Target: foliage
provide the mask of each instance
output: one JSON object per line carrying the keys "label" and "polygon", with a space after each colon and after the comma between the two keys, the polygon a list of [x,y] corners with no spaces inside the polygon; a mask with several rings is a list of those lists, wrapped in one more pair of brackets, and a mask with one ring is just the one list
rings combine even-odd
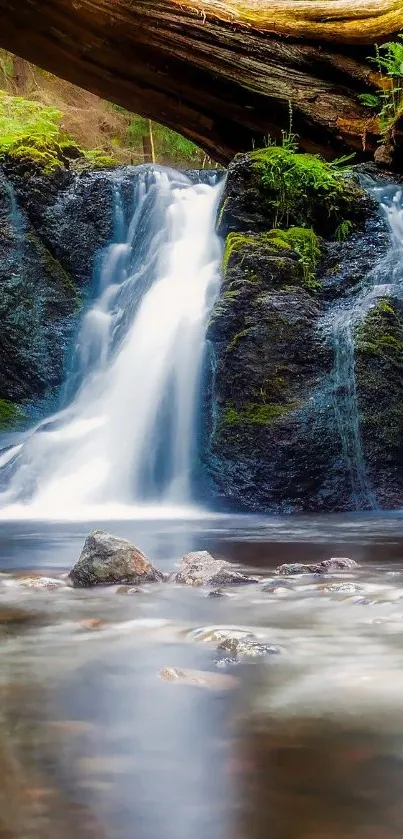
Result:
{"label": "foliage", "polygon": [[321,256],[321,252],[319,243],[319,239],[312,228],[304,228],[292,227],[287,230],[274,229],[267,234],[267,241],[277,248],[287,248],[293,250],[299,255],[302,266],[305,287],[315,290],[320,287],[320,283],[316,279],[316,269]]}
{"label": "foliage", "polygon": [[25,417],[20,408],[8,400],[0,399],[0,430],[6,430],[22,422]]}
{"label": "foliage", "polygon": [[334,233],[340,222],[348,216],[349,208],[348,192],[345,178],[347,157],[329,164],[316,155],[298,153],[291,148],[272,146],[272,147],[251,152],[251,164],[260,177],[262,199],[267,213],[271,218],[274,227],[288,227],[292,225],[299,227],[311,227],[317,232]]}
{"label": "foliage", "polygon": [[9,96],[5,91],[0,91],[0,152],[10,152],[30,140],[33,146],[38,142],[56,142],[60,136],[61,128],[62,113],[54,108],[46,107],[36,102],[19,97]]}
{"label": "foliage", "polygon": [[399,41],[389,42],[376,47],[376,56],[370,59],[377,67],[382,77],[382,92],[378,94],[364,94],[359,97],[360,101],[365,105],[376,110],[379,115],[381,131],[383,135],[387,133],[397,118],[403,111],[403,34],[398,34]]}
{"label": "foliage", "polygon": [[335,234],[335,239],[339,242],[343,242],[353,232],[354,226],[350,219],[346,219],[341,222],[336,229]]}
{"label": "foliage", "polygon": [[[201,149],[189,140],[172,130],[157,123],[152,123],[152,128],[154,143],[157,159],[167,160],[168,159],[173,163],[180,163],[184,161],[200,165],[201,155]],[[133,117],[133,114],[127,133],[127,141],[129,148],[135,149],[142,143],[143,137],[148,135],[149,131],[149,124],[148,120],[139,116]]]}

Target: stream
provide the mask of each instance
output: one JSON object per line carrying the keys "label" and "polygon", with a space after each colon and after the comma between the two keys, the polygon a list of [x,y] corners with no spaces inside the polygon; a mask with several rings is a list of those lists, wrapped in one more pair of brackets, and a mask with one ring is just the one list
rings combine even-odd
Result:
{"label": "stream", "polygon": [[[61,576],[76,560],[88,530],[98,523],[3,522],[0,527],[3,573],[0,579],[2,777],[1,837],[93,837],[151,839],[163,834],[168,839],[223,837],[290,839],[400,837],[403,815],[400,794],[403,764],[402,717],[403,547],[399,514],[278,518],[210,516],[201,512],[198,518],[103,523],[112,532],[135,541],[166,574],[173,572],[183,551],[205,549],[253,571],[258,581],[212,598],[207,590],[166,583],[149,585],[130,594],[118,587],[74,591]],[[283,562],[315,562],[334,556],[348,556],[360,563],[357,569],[324,575],[278,576],[274,569]],[[228,633],[238,638],[253,634],[264,654],[231,660],[217,648]],[[188,675],[176,682],[164,677],[173,667]]]}

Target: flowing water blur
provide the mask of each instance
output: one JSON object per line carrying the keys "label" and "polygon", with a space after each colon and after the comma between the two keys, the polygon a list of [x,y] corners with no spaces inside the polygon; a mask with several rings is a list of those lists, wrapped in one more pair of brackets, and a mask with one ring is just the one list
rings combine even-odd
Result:
{"label": "flowing water blur", "polygon": [[[213,515],[190,505],[198,385],[208,313],[218,292],[220,247],[213,230],[220,186],[192,183],[184,176],[147,166],[133,175],[130,213],[120,174],[113,181],[115,236],[99,263],[96,298],[84,314],[60,411],[15,440],[5,439],[0,461],[3,490],[0,529],[0,727],[0,839],[198,839],[398,839],[402,834],[403,713],[401,703],[403,660],[403,545],[401,516],[385,514],[279,518]],[[163,582],[133,590],[117,587],[73,590],[64,575],[77,559],[87,533],[98,525],[137,544],[169,578],[185,551],[205,549],[253,572],[257,582],[217,593]],[[354,382],[353,329],[377,297],[388,289],[401,293],[402,212],[400,195],[392,188],[377,194],[390,223],[393,244],[390,254],[346,305],[331,312],[336,362],[330,389],[339,395],[335,415],[358,504],[374,507],[363,464]],[[315,562],[343,555],[358,561],[358,569],[321,575],[278,576],[276,567],[285,562]],[[235,658],[218,649],[225,638],[252,639],[260,656]]]}
{"label": "flowing water blur", "polygon": [[401,297],[403,292],[403,202],[401,189],[391,184],[379,186],[366,177],[365,184],[369,192],[378,203],[388,225],[390,233],[390,247],[386,257],[382,257],[374,266],[368,276],[364,277],[359,289],[354,291],[353,296],[335,304],[325,315],[322,326],[325,332],[330,333],[334,357],[334,364],[329,383],[337,429],[340,437],[341,451],[349,472],[353,502],[356,509],[377,509],[377,500],[369,481],[365,461],[360,430],[360,422],[357,401],[355,374],[354,332],[370,310],[382,296],[390,296]]}
{"label": "flowing water blur", "polygon": [[215,220],[221,185],[192,184],[184,174],[147,166],[133,171],[133,200],[129,223],[125,225],[121,179],[128,174],[117,175],[113,186],[115,210],[115,241],[104,253],[99,274],[98,295],[84,317],[77,342],[72,372],[64,390],[75,395],[62,411],[38,424],[0,461],[0,476],[5,490],[0,496],[3,517],[22,516],[46,518],[77,517],[106,514],[151,501],[169,507],[189,505],[196,434],[196,413],[208,315],[219,289],[221,247],[215,232]]}
{"label": "flowing water blur", "polygon": [[[1,681],[1,755],[3,779],[0,836],[7,837],[104,837],[108,839],[209,838],[239,839],[324,839],[384,837],[398,839],[402,825],[403,715],[401,701],[403,662],[403,546],[400,515],[386,516],[339,516],[276,518],[218,516],[193,520],[101,523],[109,529],[138,543],[164,572],[171,573],[184,550],[206,548],[252,571],[260,582],[211,598],[208,591],[165,583],[149,585],[131,594],[116,587],[92,590],[72,590],[59,575],[75,561],[88,529],[96,524],[1,523],[0,540],[4,571],[0,579]],[[273,569],[285,561],[313,561],[346,554],[361,564],[357,569],[320,576],[279,577]],[[228,635],[240,638],[251,635],[277,653],[228,663],[218,652],[219,640]],[[164,681],[160,674],[169,668],[198,673],[197,683]],[[48,579],[40,585],[36,573]]]}

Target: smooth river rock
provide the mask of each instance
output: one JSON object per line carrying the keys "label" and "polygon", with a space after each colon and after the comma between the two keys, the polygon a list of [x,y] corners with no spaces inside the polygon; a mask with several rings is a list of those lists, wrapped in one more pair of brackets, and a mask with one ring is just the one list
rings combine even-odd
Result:
{"label": "smooth river rock", "polygon": [[161,581],[163,576],[139,549],[126,540],[118,538],[102,530],[94,530],[86,539],[80,558],[71,571],[69,576],[75,587],[88,587],[98,585],[125,584],[137,584],[145,582]]}
{"label": "smooth river rock", "polygon": [[206,551],[198,551],[185,554],[182,558],[179,570],[174,577],[176,583],[192,586],[206,586],[219,587],[233,585],[238,585],[254,583],[259,581],[255,578],[244,574],[238,571],[228,562],[224,560],[218,560]]}
{"label": "smooth river rock", "polygon": [[358,567],[357,563],[353,560],[348,558],[333,558],[312,564],[288,563],[282,565],[277,568],[277,573],[284,576],[288,576],[302,574],[324,574],[330,572],[344,570],[351,570]]}

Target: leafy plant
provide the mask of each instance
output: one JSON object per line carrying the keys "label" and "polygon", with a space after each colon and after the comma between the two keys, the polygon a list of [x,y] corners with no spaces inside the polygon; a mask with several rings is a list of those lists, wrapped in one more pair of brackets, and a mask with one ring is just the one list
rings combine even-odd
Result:
{"label": "leafy plant", "polygon": [[376,47],[376,56],[369,59],[377,66],[383,80],[383,90],[378,94],[362,94],[359,98],[363,104],[378,111],[382,135],[386,134],[397,118],[403,111],[403,34],[398,34],[399,41],[389,42]]}

